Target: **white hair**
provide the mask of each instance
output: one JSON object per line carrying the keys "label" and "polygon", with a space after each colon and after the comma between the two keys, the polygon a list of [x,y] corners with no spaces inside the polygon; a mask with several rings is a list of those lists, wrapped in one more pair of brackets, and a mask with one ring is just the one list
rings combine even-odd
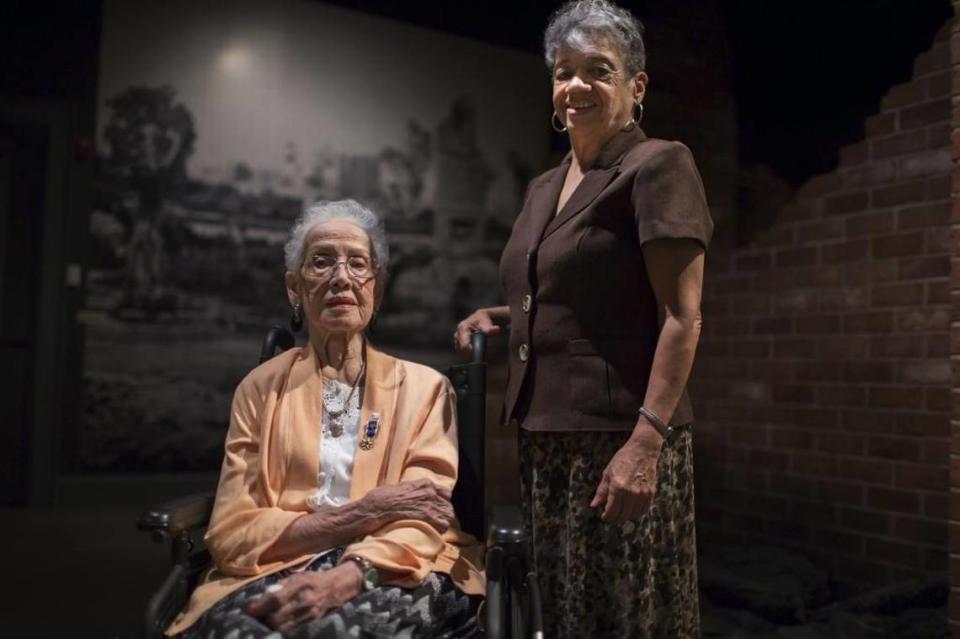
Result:
{"label": "white hair", "polygon": [[289,239],[283,247],[287,271],[297,272],[303,264],[305,240],[310,231],[318,225],[336,219],[349,221],[365,231],[370,240],[372,252],[371,257],[380,276],[385,275],[389,259],[389,249],[384,225],[374,212],[352,199],[335,201],[318,201],[309,206],[297,220],[291,230]]}
{"label": "white hair", "polygon": [[644,26],[631,12],[605,0],[574,0],[563,5],[552,15],[544,35],[544,55],[548,69],[554,70],[557,50],[562,46],[568,46],[578,50],[585,50],[599,38],[606,38],[622,55],[627,71],[631,76],[645,70],[646,52],[643,38]]}

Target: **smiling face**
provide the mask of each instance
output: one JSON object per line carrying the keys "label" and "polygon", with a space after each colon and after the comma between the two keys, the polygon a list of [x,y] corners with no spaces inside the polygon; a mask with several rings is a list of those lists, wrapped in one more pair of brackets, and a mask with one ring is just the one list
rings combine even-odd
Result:
{"label": "smiling face", "polygon": [[302,305],[305,322],[311,334],[334,333],[360,333],[368,325],[376,306],[376,272],[371,253],[371,242],[365,231],[355,224],[345,219],[334,219],[315,225],[306,236],[303,253],[304,259],[299,272],[288,272],[285,277],[291,305],[298,303]]}
{"label": "smiling face", "polygon": [[606,141],[630,122],[635,102],[643,98],[647,77],[642,71],[632,77],[628,75],[622,55],[603,38],[596,38],[586,48],[574,48],[563,46],[558,49],[553,74],[553,105],[558,117],[568,129],[571,136],[592,137],[599,141]]}

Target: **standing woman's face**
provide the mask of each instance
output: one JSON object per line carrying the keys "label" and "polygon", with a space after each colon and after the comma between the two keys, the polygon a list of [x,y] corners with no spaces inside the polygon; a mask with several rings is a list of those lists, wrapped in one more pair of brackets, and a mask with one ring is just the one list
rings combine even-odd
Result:
{"label": "standing woman's face", "polygon": [[609,45],[605,39],[595,39],[587,49],[576,49],[564,46],[558,49],[553,74],[553,105],[558,117],[568,129],[570,135],[593,137],[605,142],[631,120],[635,101],[643,97],[647,80],[646,74],[642,72],[631,77],[627,75],[623,58],[618,49]]}

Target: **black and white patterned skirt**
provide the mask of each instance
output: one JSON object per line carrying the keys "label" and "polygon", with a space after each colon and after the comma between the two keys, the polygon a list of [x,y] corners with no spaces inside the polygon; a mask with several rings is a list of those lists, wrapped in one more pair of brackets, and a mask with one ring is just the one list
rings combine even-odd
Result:
{"label": "black and white patterned skirt", "polygon": [[[477,611],[481,597],[466,595],[456,587],[446,574],[431,572],[422,584],[412,589],[386,585],[362,593],[341,607],[332,610],[321,618],[308,622],[285,634],[272,630],[260,620],[243,612],[245,606],[264,594],[267,588],[292,574],[293,570],[282,570],[253,582],[227,596],[212,607],[190,628],[180,635],[179,639],[280,639],[285,636],[293,639],[376,638],[448,638],[474,637],[478,634]],[[304,570],[323,571],[335,567],[343,552],[341,547],[322,554],[313,560]]]}

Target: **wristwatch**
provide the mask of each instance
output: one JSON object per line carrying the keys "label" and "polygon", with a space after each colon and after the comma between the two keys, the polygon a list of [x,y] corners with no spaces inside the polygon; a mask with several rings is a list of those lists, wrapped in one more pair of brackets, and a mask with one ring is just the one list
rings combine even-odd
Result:
{"label": "wristwatch", "polygon": [[350,555],[344,558],[346,560],[351,560],[357,563],[361,571],[361,591],[366,592],[376,588],[379,584],[379,573],[376,567],[371,564],[367,559],[356,555]]}

